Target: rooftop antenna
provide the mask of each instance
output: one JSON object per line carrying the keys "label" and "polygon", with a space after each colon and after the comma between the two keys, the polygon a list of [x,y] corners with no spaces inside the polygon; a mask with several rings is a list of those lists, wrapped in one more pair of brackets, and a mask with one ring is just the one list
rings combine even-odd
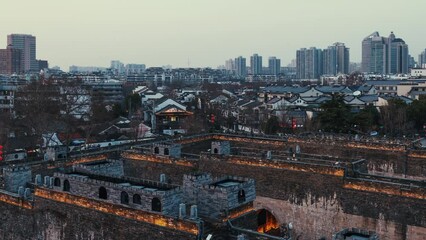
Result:
{"label": "rooftop antenna", "polygon": [[189,57],[187,62],[188,66],[189,69],[190,66],[190,62],[191,64]]}

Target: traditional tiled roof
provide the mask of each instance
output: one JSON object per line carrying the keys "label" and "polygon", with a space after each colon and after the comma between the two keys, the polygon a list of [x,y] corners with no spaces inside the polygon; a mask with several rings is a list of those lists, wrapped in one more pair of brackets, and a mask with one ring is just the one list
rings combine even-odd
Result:
{"label": "traditional tiled roof", "polygon": [[272,86],[264,88],[263,92],[274,93],[281,93],[281,94],[285,93],[289,93],[296,94],[305,92],[309,90],[310,89],[309,87],[291,86]]}

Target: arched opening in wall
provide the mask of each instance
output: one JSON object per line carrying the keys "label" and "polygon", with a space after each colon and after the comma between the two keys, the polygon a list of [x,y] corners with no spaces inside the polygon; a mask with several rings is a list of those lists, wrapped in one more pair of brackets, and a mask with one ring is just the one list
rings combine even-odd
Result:
{"label": "arched opening in wall", "polygon": [[154,154],[159,154],[159,147],[155,147],[154,150]]}
{"label": "arched opening in wall", "polygon": [[100,187],[99,190],[99,198],[102,199],[107,199],[108,197],[107,191],[105,187]]}
{"label": "arched opening in wall", "polygon": [[164,155],[169,155],[169,149],[168,148],[164,148]]}
{"label": "arched opening in wall", "polygon": [[65,180],[63,186],[63,191],[69,192],[70,190],[70,184],[68,180]]}
{"label": "arched opening in wall", "polygon": [[61,185],[61,183],[60,178],[54,178],[54,186],[56,187],[60,187]]}
{"label": "arched opening in wall", "polygon": [[128,205],[129,203],[129,196],[127,192],[123,191],[121,193],[121,204],[125,204]]}
{"label": "arched opening in wall", "polygon": [[278,222],[273,214],[269,211],[265,209],[262,209],[257,211],[257,222],[258,226],[257,230],[258,232],[265,233],[276,236],[281,236],[280,230]]}
{"label": "arched opening in wall", "polygon": [[141,205],[141,198],[139,194],[134,194],[133,197],[133,203],[136,204]]}
{"label": "arched opening in wall", "polygon": [[238,196],[238,203],[242,203],[246,201],[245,192],[242,188],[240,191],[239,189]]}
{"label": "arched opening in wall", "polygon": [[152,200],[151,207],[152,211],[161,212],[161,201],[157,198],[153,198]]}
{"label": "arched opening in wall", "polygon": [[213,154],[218,154],[218,149],[216,148],[214,148],[213,152],[215,153]]}

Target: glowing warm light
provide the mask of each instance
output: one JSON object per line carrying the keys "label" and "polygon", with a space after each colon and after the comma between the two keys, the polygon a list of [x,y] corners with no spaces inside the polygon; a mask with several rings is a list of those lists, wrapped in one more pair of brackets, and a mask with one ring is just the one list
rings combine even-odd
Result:
{"label": "glowing warm light", "polygon": [[359,181],[361,182],[349,182],[344,184],[344,188],[370,192],[387,194],[390,195],[402,196],[403,197],[419,199],[426,200],[426,192],[422,189],[416,188],[418,189],[412,189],[403,190],[399,185],[393,186],[395,185],[376,183],[378,182],[363,182]]}
{"label": "glowing warm light", "polygon": [[252,211],[254,211],[253,203],[251,203],[237,209],[231,210],[231,211],[227,217],[223,219],[223,222],[225,222],[229,220],[237,218],[243,215]]}
{"label": "glowing warm light", "polygon": [[173,218],[158,214],[137,209],[128,208],[114,204],[96,200],[84,197],[78,196],[63,192],[59,192],[48,189],[37,187],[34,194],[35,196],[63,203],[70,204],[75,206],[82,207],[98,211],[114,215],[129,219],[143,222],[163,227],[175,230],[186,232],[191,234],[198,235],[199,231],[197,223]]}
{"label": "glowing warm light", "polygon": [[[308,140],[293,138],[291,137],[286,140],[274,139],[254,138],[241,136],[219,135],[213,134],[215,135],[207,135],[197,136],[177,141],[181,144],[187,144],[192,143],[209,140],[217,140],[250,143],[265,144],[279,146],[285,146],[290,143],[311,144],[314,142],[312,140]],[[376,150],[385,151],[393,151],[402,152],[406,151],[405,147],[404,145],[375,143],[376,142],[344,142],[336,140],[336,141],[330,140],[344,147],[362,149]],[[420,155],[424,158],[426,158],[426,154]]]}
{"label": "glowing warm light", "polygon": [[405,148],[405,146],[395,146],[377,145],[370,145],[359,143],[347,143],[342,146],[343,147],[355,148],[362,149],[376,150],[385,151],[393,151],[402,152],[406,151]]}
{"label": "glowing warm light", "polygon": [[78,160],[71,161],[66,163],[66,166],[72,166],[70,165],[85,163],[95,161],[108,159],[106,155],[97,155],[95,156],[87,157],[76,159]]}
{"label": "glowing warm light", "polygon": [[344,169],[331,167],[322,166],[302,165],[295,163],[294,164],[286,162],[263,161],[262,160],[246,159],[248,158],[243,159],[235,157],[231,157],[227,160],[231,163],[242,165],[245,165],[261,167],[266,167],[278,169],[282,169],[294,171],[309,172],[318,173],[327,175],[340,176],[340,177],[344,176]]}
{"label": "glowing warm light", "polygon": [[33,206],[32,202],[25,200],[19,197],[15,197],[4,193],[0,193],[0,202],[3,202],[12,205],[21,207],[27,209],[32,209],[33,207]]}
{"label": "glowing warm light", "polygon": [[272,214],[267,211],[266,210],[265,216],[266,214],[266,223],[262,225],[258,226],[257,231],[261,233],[266,233],[272,230],[274,230],[279,229],[279,225],[277,220],[276,219]]}
{"label": "glowing warm light", "polygon": [[191,162],[184,160],[181,159],[177,160],[173,160],[167,157],[160,157],[156,155],[148,155],[135,153],[125,152],[122,155],[122,157],[127,159],[141,161],[146,161],[159,163],[172,164],[191,167],[195,165]]}
{"label": "glowing warm light", "polygon": [[418,152],[413,152],[408,154],[408,157],[417,158],[426,158],[426,151],[420,151]]}

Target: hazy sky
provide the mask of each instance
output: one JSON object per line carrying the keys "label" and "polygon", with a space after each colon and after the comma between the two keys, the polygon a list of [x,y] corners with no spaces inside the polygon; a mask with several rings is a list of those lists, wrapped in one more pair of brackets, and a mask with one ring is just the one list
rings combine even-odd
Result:
{"label": "hazy sky", "polygon": [[247,58],[255,52],[265,57],[262,64],[266,65],[268,56],[276,56],[282,59],[282,65],[286,65],[295,57],[296,49],[313,46],[323,48],[335,42],[344,42],[350,49],[351,61],[359,62],[361,57],[361,42],[364,37],[375,31],[387,37],[391,30],[409,45],[410,53],[416,60],[419,53],[426,48],[425,14],[426,0],[237,0],[74,0],[70,1],[58,0],[3,0],[0,4],[0,48],[6,48],[6,35],[13,33],[27,33],[37,36],[37,58],[49,60],[50,66],[58,65],[67,72],[70,65],[91,66],[110,66],[110,60],[117,59],[125,63],[144,63],[148,66],[160,66],[170,64],[174,67],[188,67],[188,58],[191,67],[224,65],[224,60],[242,55]]}

